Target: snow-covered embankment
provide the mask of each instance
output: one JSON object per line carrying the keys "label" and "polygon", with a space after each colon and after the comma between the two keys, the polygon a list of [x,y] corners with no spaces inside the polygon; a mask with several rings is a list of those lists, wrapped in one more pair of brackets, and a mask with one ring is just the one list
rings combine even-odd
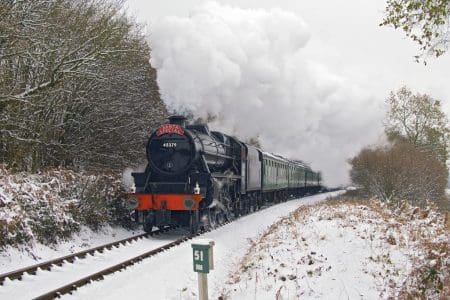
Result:
{"label": "snow-covered embankment", "polygon": [[394,213],[379,202],[366,200],[357,202],[343,202],[331,201],[313,206],[303,207],[270,227],[263,235],[252,241],[246,254],[230,274],[230,278],[224,286],[223,297],[234,299],[291,299],[306,298],[339,299],[415,298],[437,299],[449,290],[448,282],[450,265],[448,231],[445,230],[442,218],[433,212],[420,210],[406,205]]}

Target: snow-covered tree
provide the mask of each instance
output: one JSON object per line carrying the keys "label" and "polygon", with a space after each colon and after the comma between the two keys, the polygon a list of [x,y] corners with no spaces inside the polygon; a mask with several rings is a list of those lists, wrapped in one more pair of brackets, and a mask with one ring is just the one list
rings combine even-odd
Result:
{"label": "snow-covered tree", "polygon": [[139,27],[126,16],[120,2],[115,0],[38,0],[34,1],[1,1],[0,9],[0,162],[4,162],[15,168],[36,170],[46,166],[65,165],[85,168],[96,167],[119,167],[137,161],[144,151],[143,143],[152,126],[164,117],[166,111],[160,100],[154,72],[149,63],[150,49]]}

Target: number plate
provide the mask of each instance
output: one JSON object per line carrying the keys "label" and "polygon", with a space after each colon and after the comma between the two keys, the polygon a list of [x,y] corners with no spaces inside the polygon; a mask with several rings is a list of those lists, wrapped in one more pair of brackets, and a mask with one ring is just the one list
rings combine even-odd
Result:
{"label": "number plate", "polygon": [[204,273],[209,273],[210,266],[209,265],[209,246],[203,245],[192,245],[193,251],[193,268],[195,272]]}
{"label": "number plate", "polygon": [[172,142],[165,142],[164,144],[163,142],[163,147],[166,148],[176,148],[177,144],[178,143]]}

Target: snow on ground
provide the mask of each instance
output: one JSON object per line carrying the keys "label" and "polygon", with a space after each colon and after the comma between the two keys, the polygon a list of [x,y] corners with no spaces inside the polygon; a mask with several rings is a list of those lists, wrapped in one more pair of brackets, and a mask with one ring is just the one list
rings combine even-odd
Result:
{"label": "snow on ground", "polygon": [[447,271],[450,264],[448,249],[449,238],[442,225],[438,223],[435,215],[418,216],[418,209],[404,209],[399,216],[394,217],[391,212],[377,202],[371,205],[344,202],[336,204],[328,203],[302,208],[281,221],[275,224],[256,240],[252,240],[246,254],[230,273],[230,277],[223,285],[222,298],[239,299],[351,299],[408,298],[412,295],[419,298],[436,299],[444,292],[434,294],[434,289],[429,286],[430,294],[419,296],[421,292],[411,273],[420,266],[425,266],[427,270],[437,265],[437,261],[430,258],[422,242],[431,242],[438,245],[447,243],[445,250],[430,254],[435,258],[440,256]]}
{"label": "snow on ground", "polygon": [[[197,274],[192,271],[192,250],[190,241],[161,254],[154,256],[126,269],[126,270],[106,276],[104,280],[90,284],[77,290],[73,295],[67,295],[62,298],[83,299],[123,299],[127,298],[140,299],[197,299]],[[246,216],[206,234],[201,237],[212,239],[216,242],[214,250],[215,269],[209,274],[210,290],[211,299],[217,298],[222,292],[225,283],[228,279],[228,274],[239,262],[241,257],[246,254],[249,240],[254,239],[264,232],[267,228],[302,205],[317,203],[338,192],[307,197],[290,201],[274,206],[269,207],[253,214]]]}
{"label": "snow on ground", "polygon": [[4,273],[59,257],[112,242],[133,236],[143,232],[144,231],[131,231],[121,228],[117,228],[106,226],[99,231],[95,232],[86,227],[83,227],[80,232],[69,241],[61,242],[56,245],[50,246],[44,245],[37,242],[31,245],[19,248],[12,247],[8,247],[2,252],[0,252],[0,273]]}
{"label": "snow on ground", "polygon": [[[435,279],[448,280],[449,274],[442,276],[450,268],[448,231],[444,230],[441,222],[432,211],[423,211],[409,207],[399,209],[400,213],[392,212],[380,203],[324,201],[327,197],[341,193],[336,192],[302,198],[272,206],[242,218],[201,236],[215,241],[214,253],[215,269],[208,274],[210,299],[355,299],[408,298],[404,295],[420,295],[420,277],[410,276],[425,266],[427,270],[436,269],[438,275]],[[77,299],[197,299],[197,274],[192,271],[192,254],[191,241],[180,245],[106,277],[102,281],[94,282],[62,298]],[[30,299],[61,284],[62,280],[72,276],[73,280],[139,253],[150,250],[168,242],[178,236],[169,236],[154,237],[71,264],[65,264],[54,273],[40,271],[37,276],[27,276],[23,282],[7,282],[0,290],[0,299]],[[435,244],[435,248],[422,247],[424,242]],[[433,294],[425,298],[438,298]]]}
{"label": "snow on ground", "polygon": [[[146,239],[140,239],[119,247],[104,251],[103,253],[96,252],[94,255],[90,255],[83,259],[78,259],[73,263],[66,263],[61,266],[57,266],[51,271],[40,270],[37,275],[30,275],[26,274],[22,280],[12,280],[7,279],[3,286],[0,286],[0,299],[31,299],[69,283],[97,272],[124,261],[134,256],[139,255],[168,243],[179,238],[187,232],[180,229],[166,234]],[[109,238],[102,237],[90,245],[109,243]],[[48,253],[55,254],[58,252],[44,252],[42,253]],[[65,253],[60,253],[55,256],[61,256]],[[118,241],[118,238],[113,239]]]}

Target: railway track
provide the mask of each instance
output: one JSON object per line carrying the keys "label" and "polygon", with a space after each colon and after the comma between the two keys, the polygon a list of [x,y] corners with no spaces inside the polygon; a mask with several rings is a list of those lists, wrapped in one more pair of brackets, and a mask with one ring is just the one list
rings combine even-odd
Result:
{"label": "railway track", "polygon": [[[60,298],[63,295],[71,293],[77,289],[93,281],[102,280],[104,276],[120,271],[145,259],[158,254],[205,233],[210,232],[233,221],[228,221],[209,229],[200,231],[195,234],[189,234],[163,245],[108,267],[102,270],[79,279],[64,285],[49,292],[45,293],[33,298],[41,300]],[[20,269],[0,275],[0,287],[8,277],[11,280],[20,280],[26,274],[35,275],[38,270],[45,270],[50,271],[53,267],[62,265],[67,262],[73,263],[77,259],[84,258],[89,254],[93,255],[96,251],[102,253],[107,250],[148,236],[159,235],[174,228],[169,227],[162,230],[156,230],[149,234],[144,233],[135,236],[82,251],[62,257]]]}
{"label": "railway track", "polygon": [[211,231],[230,223],[236,219],[225,222],[212,228],[205,230],[200,231],[195,234],[190,234],[164,245],[139,255],[119,263],[100,271],[65,285],[61,287],[39,296],[34,298],[34,300],[45,300],[58,298],[63,295],[71,293],[77,289],[93,281],[102,280],[105,276],[124,269],[141,261],[145,259],[158,254],[203,234]]}
{"label": "railway track", "polygon": [[171,248],[179,245],[184,242],[204,233],[205,232],[201,232],[196,234],[183,237],[167,244],[134,257],[120,263],[107,268],[103,270],[70,283],[61,287],[39,296],[33,299],[38,300],[43,300],[54,299],[59,297],[65,294],[71,293],[80,287],[85,285],[93,281],[100,280],[105,276],[126,268],[134,264]]}
{"label": "railway track", "polygon": [[35,275],[38,270],[42,270],[51,271],[52,268],[56,266],[63,266],[61,265],[67,262],[72,263],[77,259],[84,258],[88,255],[92,255],[97,252],[102,253],[107,250],[110,250],[121,245],[126,245],[126,244],[149,236],[158,235],[168,231],[169,230],[174,228],[169,227],[168,228],[160,229],[154,231],[150,234],[144,233],[134,236],[99,246],[54,259],[30,266],[2,274],[0,274],[0,286],[3,285],[6,279],[7,278],[11,280],[21,280],[24,274]]}
{"label": "railway track", "polygon": [[[212,228],[200,231],[196,234],[189,234],[163,245],[108,267],[102,270],[69,283],[34,298],[39,300],[54,299],[66,294],[71,293],[77,289],[93,281],[102,280],[105,276],[124,269],[145,259],[158,254],[205,233],[212,231],[240,218],[240,217],[216,225]],[[25,273],[34,274],[39,270],[46,270],[50,271],[55,266],[60,266],[66,262],[73,262],[78,258],[84,258],[89,254],[93,255],[96,251],[102,253],[106,250],[115,247],[152,235],[158,235],[174,228],[169,227],[164,229],[155,231],[150,234],[145,233],[121,240],[72,254],[45,262],[0,275],[0,285],[3,284],[6,278],[13,280],[20,280]],[[270,206],[266,205],[257,210],[265,209]]]}
{"label": "railway track", "polygon": [[[46,300],[58,298],[65,294],[71,293],[77,289],[93,281],[102,280],[105,276],[124,269],[141,261],[145,259],[158,254],[203,234],[212,231],[225,225],[230,223],[239,218],[238,218],[219,224],[210,229],[202,230],[195,234],[189,234],[169,243],[144,253],[107,268],[98,272],[75,281],[61,287],[39,296],[34,298],[34,300]],[[259,210],[266,208],[268,206],[261,207]]]}

